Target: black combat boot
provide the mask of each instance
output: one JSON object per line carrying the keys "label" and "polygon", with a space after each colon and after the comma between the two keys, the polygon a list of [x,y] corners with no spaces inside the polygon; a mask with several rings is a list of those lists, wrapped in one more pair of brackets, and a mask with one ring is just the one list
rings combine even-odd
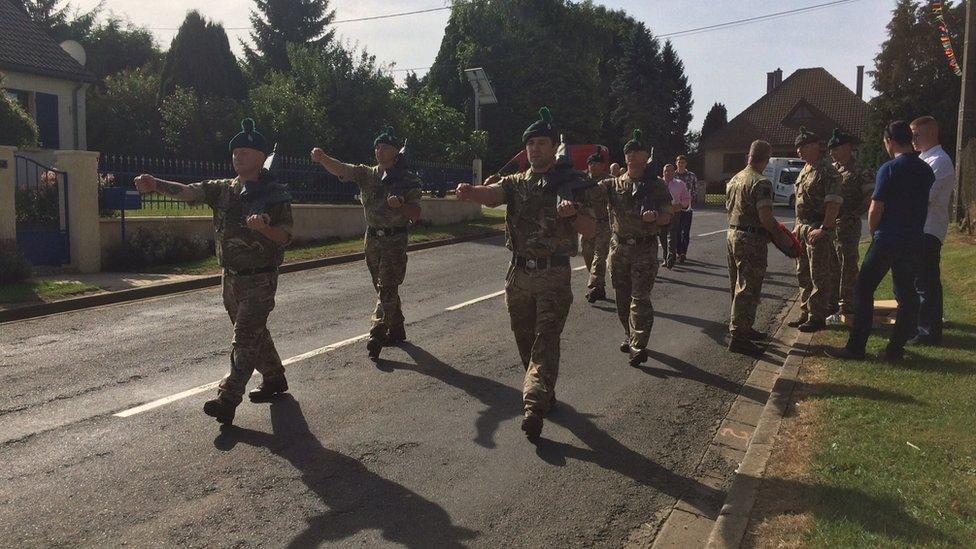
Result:
{"label": "black combat boot", "polygon": [[406,339],[405,327],[401,325],[390,329],[387,336],[386,340],[386,344],[391,346],[396,345],[403,343]]}
{"label": "black combat boot", "polygon": [[646,349],[630,349],[629,365],[633,367],[638,367],[642,364],[647,361],[648,355]]}
{"label": "black combat boot", "polygon": [[728,350],[732,352],[758,358],[764,354],[763,348],[759,346],[749,339],[732,336],[728,345]]}
{"label": "black combat boot", "polygon": [[769,335],[767,333],[758,331],[754,329],[750,329],[749,333],[747,334],[747,338],[751,341],[766,341],[769,339]]}
{"label": "black combat boot", "polygon": [[235,414],[237,405],[219,397],[206,401],[203,408],[205,414],[214,418],[222,425],[228,425],[232,424]]}
{"label": "black combat boot", "polygon": [[384,339],[378,336],[371,336],[367,339],[366,346],[369,358],[373,360],[377,360],[379,358],[380,352],[384,344]]}
{"label": "black combat boot", "polygon": [[806,322],[802,324],[797,327],[800,332],[808,333],[812,333],[817,332],[826,328],[826,324],[824,320],[820,319],[811,319]]}
{"label": "black combat boot", "polygon": [[866,359],[866,354],[864,350],[854,349],[848,346],[840,347],[841,348],[828,347],[824,349],[824,352],[828,357],[843,360],[862,361]]}
{"label": "black combat boot", "polygon": [[629,340],[622,341],[619,347],[619,350],[624,353],[629,353],[630,351],[630,344]]}
{"label": "black combat boot", "polygon": [[599,300],[606,299],[606,294],[605,289],[601,287],[596,288],[590,288],[586,293],[586,298],[588,302],[592,304]]}
{"label": "black combat boot", "polygon": [[801,325],[806,323],[809,319],[808,313],[802,313],[795,321],[788,322],[788,326],[793,328],[797,328]]}
{"label": "black combat boot", "polygon": [[521,428],[529,441],[535,441],[540,438],[543,425],[543,417],[534,412],[526,412],[521,424]]}
{"label": "black combat boot", "polygon": [[255,389],[251,390],[248,394],[249,399],[253,402],[257,403],[262,402],[269,402],[277,395],[287,392],[288,388],[287,381],[284,374],[264,378],[261,384]]}

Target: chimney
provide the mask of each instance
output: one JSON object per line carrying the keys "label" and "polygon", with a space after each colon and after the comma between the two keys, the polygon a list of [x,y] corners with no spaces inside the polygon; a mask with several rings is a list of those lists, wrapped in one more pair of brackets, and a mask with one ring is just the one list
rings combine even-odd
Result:
{"label": "chimney", "polygon": [[859,98],[863,99],[863,92],[864,66],[860,64],[857,68],[856,94]]}
{"label": "chimney", "polygon": [[774,71],[767,73],[767,94],[771,93],[772,91],[782,83],[782,70],[779,68]]}

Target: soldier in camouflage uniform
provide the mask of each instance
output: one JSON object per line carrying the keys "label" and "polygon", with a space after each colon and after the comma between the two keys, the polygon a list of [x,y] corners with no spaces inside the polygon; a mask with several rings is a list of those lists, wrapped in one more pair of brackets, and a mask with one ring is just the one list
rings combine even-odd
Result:
{"label": "soldier in camouflage uniform", "polygon": [[[365,240],[366,261],[377,296],[377,302],[372,318],[372,325],[366,344],[369,358],[377,360],[383,345],[398,344],[406,339],[404,320],[398,288],[404,281],[407,263],[408,227],[421,216],[421,190],[416,176],[407,171],[396,169],[400,146],[391,128],[387,128],[374,139],[374,154],[377,162],[376,166],[346,164],[329,156],[320,148],[313,149],[311,156],[313,161],[322,165],[328,171],[342,180],[355,182],[359,188],[367,225]],[[395,168],[397,175],[391,178]]]}
{"label": "soldier in camouflage uniform", "polygon": [[234,327],[234,335],[230,371],[218,385],[218,397],[204,403],[204,412],[223,424],[231,424],[247,383],[255,369],[262,374],[263,379],[259,387],[248,394],[252,401],[265,401],[288,389],[283,366],[266,325],[267,320],[274,307],[279,267],[283,261],[284,248],[291,240],[293,222],[290,195],[263,166],[269,150],[267,140],[255,130],[253,119],[244,119],[241,132],[231,140],[230,147],[237,178],[202,182],[188,185],[157,179],[145,173],[135,179],[136,188],[143,193],[155,192],[191,203],[205,203],[213,209],[216,251],[219,264],[223,267],[223,301]]}
{"label": "soldier in camouflage uniform", "polygon": [[[555,403],[555,390],[560,358],[560,339],[572,301],[570,257],[577,254],[578,234],[592,238],[596,225],[589,207],[579,202],[557,199],[557,187],[549,182],[564,176],[556,173],[555,158],[559,137],[547,108],[540,110],[540,119],[524,130],[523,141],[531,169],[505,177],[491,177],[485,186],[458,185],[456,198],[491,206],[506,205],[506,244],[513,254],[506,281],[506,303],[525,374],[523,384],[524,413],[522,429],[530,440],[536,440],[541,434],[543,419]],[[578,172],[574,177],[581,180],[586,175]]]}
{"label": "soldier in camouflage uniform", "polygon": [[776,230],[776,221],[773,214],[773,185],[763,174],[771,154],[771,147],[766,141],[754,141],[750,148],[747,167],[734,176],[726,186],[726,204],[729,226],[727,237],[728,263],[732,303],[729,328],[731,337],[728,347],[729,351],[755,356],[763,355],[763,349],[753,342],[767,339],[767,335],[753,329],[767,267],[767,249],[772,231]]}
{"label": "soldier in camouflage uniform", "polygon": [[849,315],[853,314],[853,289],[858,274],[859,256],[858,245],[861,237],[862,225],[861,217],[867,212],[874,186],[873,178],[857,165],[853,153],[853,148],[857,143],[857,138],[836,128],[828,144],[829,153],[834,162],[834,166],[842,176],[841,191],[843,202],[840,210],[834,242],[837,269],[833,273],[832,287],[833,303],[841,314]]}
{"label": "soldier in camouflage uniform", "polygon": [[620,351],[629,353],[630,364],[636,367],[648,359],[646,349],[654,320],[654,311],[651,299],[651,293],[659,266],[657,257],[658,233],[670,222],[672,211],[672,198],[665,183],[651,172],[648,163],[650,149],[641,139],[640,131],[635,129],[632,139],[625,144],[624,151],[628,170],[618,177],[604,180],[599,189],[607,194],[612,232],[609,266],[614,289],[618,316],[627,338],[620,346]]}
{"label": "soldier in camouflage uniform", "polygon": [[795,233],[804,246],[805,252],[799,259],[797,272],[801,293],[801,316],[789,324],[804,332],[814,332],[824,328],[826,318],[830,314],[833,244],[833,235],[839,210],[843,200],[841,194],[841,176],[826,157],[819,137],[801,127],[800,133],[795,140],[797,155],[807,162],[797,178],[795,203],[796,215]]}
{"label": "soldier in camouflage uniform", "polygon": [[[598,299],[606,299],[605,284],[605,278],[611,233],[610,228],[606,193],[593,193],[591,205],[597,225],[595,235],[591,238],[581,238],[582,254],[589,273],[590,273],[585,297],[589,303],[595,303]],[[588,175],[593,182],[598,183],[605,179],[609,176],[608,167],[608,159],[604,156],[602,148],[588,158]]]}

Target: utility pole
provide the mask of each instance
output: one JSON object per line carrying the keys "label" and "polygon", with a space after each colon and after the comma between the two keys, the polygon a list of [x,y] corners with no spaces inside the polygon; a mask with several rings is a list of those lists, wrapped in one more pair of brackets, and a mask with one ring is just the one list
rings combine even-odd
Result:
{"label": "utility pole", "polygon": [[963,70],[958,121],[956,151],[956,161],[955,218],[958,223],[962,223],[966,213],[966,199],[972,200],[976,197],[965,196],[963,191],[966,177],[972,182],[976,173],[965,173],[964,168],[968,167],[971,172],[973,167],[968,162],[964,162],[963,151],[972,139],[976,138],[976,37],[973,33],[976,29],[976,10],[973,6],[974,2],[971,0],[966,2],[964,41],[964,51],[962,63]]}

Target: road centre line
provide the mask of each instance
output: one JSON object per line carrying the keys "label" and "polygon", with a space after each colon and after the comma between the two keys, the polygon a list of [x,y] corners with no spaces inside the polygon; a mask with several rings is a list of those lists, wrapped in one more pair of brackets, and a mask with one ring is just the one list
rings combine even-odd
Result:
{"label": "road centre line", "polygon": [[[219,380],[209,383],[115,413],[113,416],[123,418],[130,417],[213,389],[218,386]],[[318,348],[283,360],[281,365],[285,366],[312,358],[363,340],[370,336],[366,333]],[[502,295],[506,292],[502,290],[446,308],[445,310],[451,312],[456,311],[467,306],[494,298]],[[585,265],[572,269],[577,271],[586,269]],[[253,372],[252,377],[259,373]]]}
{"label": "road centre line", "polygon": [[706,233],[697,235],[697,237],[704,237],[713,235],[721,233],[726,233],[728,229],[722,229],[720,230]]}

